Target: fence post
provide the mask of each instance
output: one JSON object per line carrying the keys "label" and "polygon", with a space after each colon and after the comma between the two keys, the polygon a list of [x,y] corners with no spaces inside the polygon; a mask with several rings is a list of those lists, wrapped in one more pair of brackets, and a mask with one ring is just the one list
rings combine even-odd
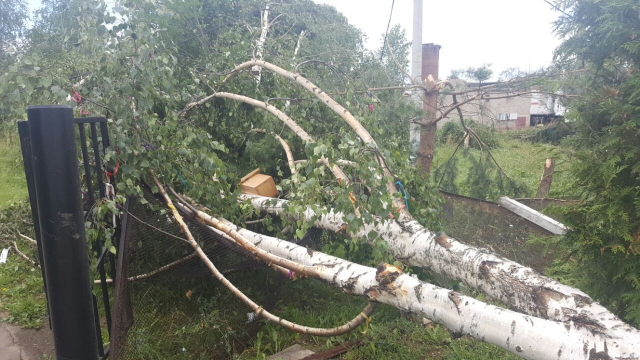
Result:
{"label": "fence post", "polygon": [[27,111],[32,151],[32,155],[42,247],[51,322],[53,332],[56,355],[57,359],[82,360],[98,359],[98,354],[89,276],[89,263],[81,201],[81,194],[73,114],[72,108],[65,105],[30,106]]}

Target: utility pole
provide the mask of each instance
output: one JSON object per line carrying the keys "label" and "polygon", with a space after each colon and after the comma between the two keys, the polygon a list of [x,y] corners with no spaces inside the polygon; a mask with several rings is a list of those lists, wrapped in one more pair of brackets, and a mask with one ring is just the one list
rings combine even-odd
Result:
{"label": "utility pole", "polygon": [[[412,81],[422,81],[422,32],[423,10],[423,0],[414,0],[413,9],[413,27],[412,50],[412,54],[411,71]],[[414,124],[410,124],[410,137],[412,158],[417,157],[420,139],[420,125]],[[419,90],[414,90],[413,94],[414,102],[421,103],[421,99]]]}

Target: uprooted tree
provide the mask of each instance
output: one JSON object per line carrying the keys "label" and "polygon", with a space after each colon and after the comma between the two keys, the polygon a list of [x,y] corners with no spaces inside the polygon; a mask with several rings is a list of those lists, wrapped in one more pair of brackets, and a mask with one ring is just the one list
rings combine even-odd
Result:
{"label": "uprooted tree", "polygon": [[[9,71],[0,76],[1,120],[7,122],[21,117],[26,104],[74,101],[80,114],[100,114],[110,118],[113,144],[107,160],[120,164],[120,194],[141,194],[141,180],[162,194],[193,248],[213,274],[257,313],[303,333],[334,334],[354,328],[375,308],[373,304],[351,322],[337,329],[310,329],[275,318],[243,295],[219,273],[190,234],[177,209],[197,217],[281,273],[320,278],[353,294],[423,315],[451,329],[497,345],[523,357],[533,359],[617,358],[634,359],[640,357],[640,333],[583,293],[483,249],[474,248],[436,231],[439,202],[436,191],[407,160],[410,146],[406,140],[410,121],[421,118],[422,112],[396,92],[375,93],[371,89],[412,87],[430,91],[447,83],[403,85],[402,61],[383,63],[362,48],[361,35],[331,8],[302,0],[268,5],[259,2],[193,1],[177,4],[140,1],[117,2],[111,9],[91,1],[75,0],[68,6],[40,12],[25,47],[10,49]],[[375,248],[373,263],[384,263],[376,269],[304,249],[277,239],[283,229],[291,229],[300,238],[311,225],[360,242]],[[451,290],[440,288],[402,273],[402,266],[420,267],[460,281],[506,305],[511,310],[489,305]],[[246,169],[257,166],[277,177],[286,200],[239,195],[235,185]],[[276,226],[260,235],[243,229],[243,223],[257,214],[267,214]],[[396,28],[390,34],[388,47],[403,60],[403,34]],[[411,197],[401,198],[395,183],[400,180],[411,189]],[[95,223],[94,236],[102,236],[111,229]],[[192,204],[179,194],[184,193],[201,205]],[[164,188],[177,183],[173,196]],[[107,211],[118,211],[106,201]],[[395,259],[403,264],[387,265]]]}

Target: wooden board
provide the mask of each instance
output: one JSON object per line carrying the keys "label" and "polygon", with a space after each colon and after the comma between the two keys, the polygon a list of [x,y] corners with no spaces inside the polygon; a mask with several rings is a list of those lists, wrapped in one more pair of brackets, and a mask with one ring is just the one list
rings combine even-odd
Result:
{"label": "wooden board", "polygon": [[272,177],[267,175],[261,174],[259,173],[260,169],[256,169],[244,177],[243,177],[241,181],[241,185],[242,193],[247,194],[258,195],[268,197],[276,197],[279,193],[277,189],[274,181]]}

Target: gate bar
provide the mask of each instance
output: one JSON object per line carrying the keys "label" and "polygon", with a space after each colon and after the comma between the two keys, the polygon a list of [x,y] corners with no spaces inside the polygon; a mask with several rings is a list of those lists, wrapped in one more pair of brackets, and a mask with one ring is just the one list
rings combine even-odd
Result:
{"label": "gate bar", "polygon": [[49,305],[56,355],[57,359],[80,360],[98,360],[98,352],[89,275],[89,264],[82,209],[73,112],[71,106],[61,105],[50,106],[30,106],[27,110],[31,142],[33,166],[41,237]]}
{"label": "gate bar", "polygon": [[[31,144],[29,132],[29,126],[27,121],[20,121],[18,124],[18,128],[20,140],[23,159],[23,163],[29,196],[32,218],[34,225],[35,238],[37,243],[38,259],[41,271],[45,296],[48,300],[48,295],[46,287],[46,280],[44,263],[43,258],[42,245],[37,208],[37,200],[35,186],[31,152]],[[47,314],[49,314],[49,304],[47,300]],[[49,320],[49,326],[51,329],[51,323]]]}

